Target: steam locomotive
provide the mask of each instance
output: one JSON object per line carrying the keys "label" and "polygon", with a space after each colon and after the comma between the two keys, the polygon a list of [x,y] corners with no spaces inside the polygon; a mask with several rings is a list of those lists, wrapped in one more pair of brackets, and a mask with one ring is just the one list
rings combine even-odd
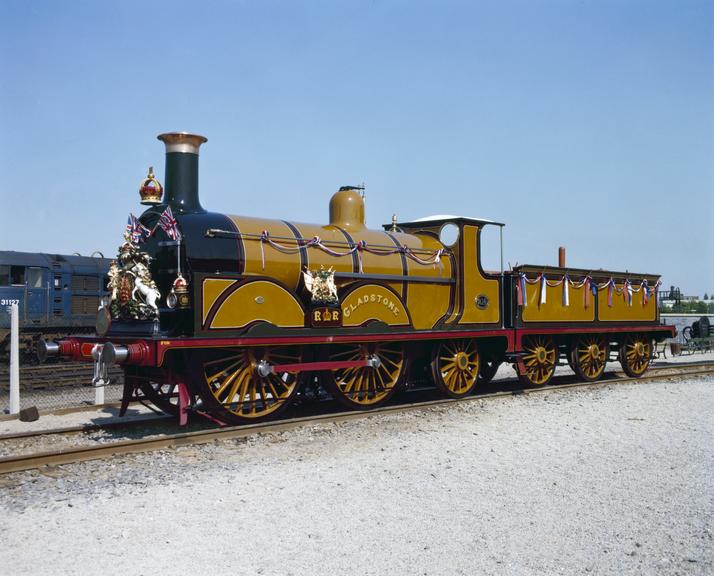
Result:
{"label": "steam locomotive", "polygon": [[38,354],[95,362],[94,385],[105,385],[107,367],[121,364],[125,373],[123,410],[133,398],[147,397],[166,412],[178,413],[183,423],[190,409],[228,423],[252,422],[274,415],[287,407],[306,384],[318,382],[338,400],[351,408],[368,409],[385,403],[412,375],[428,373],[441,393],[458,399],[493,377],[500,363],[511,362],[525,386],[545,385],[564,359],[582,380],[600,379],[607,362],[616,357],[628,375],[642,376],[650,361],[654,342],[674,335],[674,328],[659,324],[656,275],[527,265],[498,273],[485,272],[481,265],[481,229],[502,223],[461,216],[438,215],[405,222],[393,221],[377,231],[365,227],[363,196],[356,187],[342,187],[330,198],[328,223],[324,225],[212,213],[202,208],[198,193],[198,158],[205,137],[186,133],[166,133],[158,137],[166,146],[165,192],[151,172],[140,187],[142,203],[148,207],[139,218],[130,217],[124,241],[109,272],[111,296],[105,299],[97,317],[97,335],[40,342]]}

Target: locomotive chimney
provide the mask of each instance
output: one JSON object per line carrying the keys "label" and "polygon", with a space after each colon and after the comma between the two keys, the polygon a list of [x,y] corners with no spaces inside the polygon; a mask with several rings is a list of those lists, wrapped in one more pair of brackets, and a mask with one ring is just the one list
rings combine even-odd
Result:
{"label": "locomotive chimney", "polygon": [[200,145],[206,142],[207,138],[202,136],[183,132],[163,133],[157,137],[166,144],[166,162],[164,179],[165,201],[177,214],[204,212],[199,200],[198,189],[198,158]]}
{"label": "locomotive chimney", "polygon": [[558,252],[558,266],[561,268],[565,268],[566,264],[566,251],[565,247],[561,246],[560,245]]}

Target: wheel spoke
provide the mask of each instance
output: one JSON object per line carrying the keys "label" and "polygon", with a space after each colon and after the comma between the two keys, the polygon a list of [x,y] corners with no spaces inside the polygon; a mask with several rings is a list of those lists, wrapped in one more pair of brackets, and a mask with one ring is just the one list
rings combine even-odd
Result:
{"label": "wheel spoke", "polygon": [[[216,389],[214,393],[215,393],[216,397],[220,398],[224,396],[224,391],[228,388],[241,372],[239,369],[228,376],[220,386]],[[216,380],[214,376],[211,381]]]}
{"label": "wheel spoke", "polygon": [[374,344],[335,345],[325,348],[323,357],[326,361],[365,360],[372,356],[379,360],[377,367],[364,366],[330,370],[322,372],[320,376],[321,381],[337,400],[350,407],[365,408],[376,406],[387,400],[394,390],[403,373],[404,355],[402,345],[397,343],[378,343]]}
{"label": "wheel spoke", "polygon": [[231,402],[235,395],[242,381],[246,381],[248,378],[248,374],[245,369],[239,373],[237,371],[235,374],[236,377],[233,379],[231,388],[225,395],[216,393],[216,397],[220,400],[224,402]]}
{"label": "wheel spoke", "polygon": [[447,395],[457,398],[465,395],[472,391],[477,381],[479,369],[479,353],[477,343],[472,339],[456,339],[458,340],[443,341],[436,346],[432,358],[432,373],[436,384]]}
{"label": "wheel spoke", "polygon": [[279,395],[277,391],[273,382],[273,378],[272,377],[276,375],[270,375],[272,376],[267,379],[267,384],[270,390],[270,393],[273,399],[277,401],[279,399]]}
{"label": "wheel spoke", "polygon": [[243,358],[243,354],[239,354],[223,358],[221,358],[203,363],[205,367],[223,363],[238,359],[234,366],[241,362]]}
{"label": "wheel spoke", "polygon": [[284,346],[275,348],[264,347],[248,348],[237,351],[212,351],[204,353],[199,365],[203,384],[199,381],[198,390],[202,397],[212,406],[216,406],[215,413],[220,418],[236,422],[255,421],[265,417],[288,405],[293,396],[297,391],[298,379],[296,375],[285,372],[280,372],[261,377],[256,370],[258,364],[261,360],[273,364],[288,364],[300,362],[302,356],[299,349]]}
{"label": "wheel spoke", "polygon": [[345,350],[336,352],[331,354],[331,360],[336,361],[346,356],[350,358],[347,359],[350,360],[361,357],[360,349],[349,348]]}
{"label": "wheel spoke", "polygon": [[[519,378],[527,385],[542,385],[548,382],[554,373],[558,358],[558,350],[553,341],[550,337],[536,335],[525,337],[522,343],[523,351],[521,358],[522,365],[525,367],[525,373],[519,375]],[[581,352],[586,353],[587,349]]]}

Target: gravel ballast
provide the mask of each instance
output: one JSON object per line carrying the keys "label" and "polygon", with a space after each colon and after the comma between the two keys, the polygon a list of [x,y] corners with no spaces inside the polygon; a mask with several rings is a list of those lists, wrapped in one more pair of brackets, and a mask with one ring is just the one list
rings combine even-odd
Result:
{"label": "gravel ballast", "polygon": [[8,574],[175,574],[182,570],[197,574],[377,574],[714,574],[714,377],[652,382],[509,396],[335,424],[324,424],[242,440],[122,457],[0,477],[1,533],[0,572]]}

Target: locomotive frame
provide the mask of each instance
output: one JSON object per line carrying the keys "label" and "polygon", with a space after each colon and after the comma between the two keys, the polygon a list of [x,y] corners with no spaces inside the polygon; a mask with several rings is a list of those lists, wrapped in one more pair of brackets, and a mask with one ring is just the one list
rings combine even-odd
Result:
{"label": "locomotive frame", "polygon": [[[306,381],[317,381],[337,399],[351,408],[368,409],[386,402],[412,373],[430,372],[436,386],[447,396],[461,398],[492,378],[501,362],[510,362],[526,386],[546,385],[563,357],[583,380],[598,380],[615,351],[625,372],[635,377],[645,373],[653,351],[653,342],[675,335],[673,327],[660,324],[656,298],[659,276],[526,265],[492,274],[482,269],[480,236],[483,226],[504,224],[460,216],[439,216],[385,225],[382,231],[368,230],[364,224],[364,200],[354,187],[342,187],[330,200],[330,224],[323,226],[210,213],[203,209],[198,198],[198,148],[207,139],[182,132],[159,135],[166,145],[166,197],[162,202],[153,187],[150,205],[136,226],[152,233],[134,243],[129,236],[120,250],[119,264],[144,272],[143,289],[173,295],[152,314],[148,300],[124,308],[143,311],[140,318],[117,317],[118,304],[100,309],[100,336],[67,338],[40,344],[39,353],[95,362],[95,384],[104,385],[107,366],[120,363],[125,369],[124,411],[132,398],[147,397],[163,410],[178,413],[183,424],[190,409],[223,422],[247,422],[271,417],[287,407]],[[446,227],[459,229],[457,238],[450,243],[442,234]],[[150,272],[131,260],[151,261]]]}

